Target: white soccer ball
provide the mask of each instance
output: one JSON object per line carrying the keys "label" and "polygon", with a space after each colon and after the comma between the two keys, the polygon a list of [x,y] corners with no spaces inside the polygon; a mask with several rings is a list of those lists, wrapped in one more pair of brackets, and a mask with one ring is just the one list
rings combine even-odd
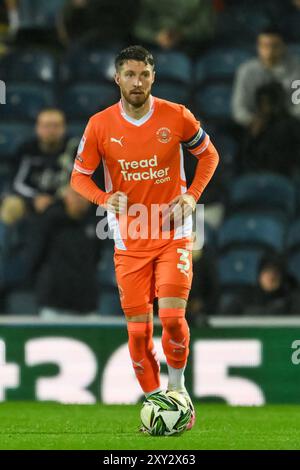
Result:
{"label": "white soccer ball", "polygon": [[179,433],[184,431],[191,418],[191,410],[185,397],[178,392],[173,391],[154,394],[146,399],[143,404],[141,411],[141,419],[144,430],[149,434],[153,436],[168,436]]}

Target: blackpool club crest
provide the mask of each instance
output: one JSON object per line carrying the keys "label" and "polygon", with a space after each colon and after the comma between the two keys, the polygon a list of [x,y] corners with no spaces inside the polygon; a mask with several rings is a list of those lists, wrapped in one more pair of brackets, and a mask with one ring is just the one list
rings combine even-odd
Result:
{"label": "blackpool club crest", "polygon": [[163,128],[158,129],[156,133],[157,138],[159,142],[163,143],[167,143],[170,142],[171,138],[172,138],[170,129],[166,127],[161,127]]}

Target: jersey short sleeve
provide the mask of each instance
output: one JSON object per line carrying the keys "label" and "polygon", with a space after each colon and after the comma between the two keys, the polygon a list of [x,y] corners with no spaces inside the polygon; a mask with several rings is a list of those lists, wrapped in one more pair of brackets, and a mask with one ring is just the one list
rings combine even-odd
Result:
{"label": "jersey short sleeve", "polygon": [[187,108],[183,107],[183,122],[182,143],[186,149],[198,158],[203,151],[208,147],[209,143],[209,136],[202,128],[199,121],[195,117]]}
{"label": "jersey short sleeve", "polygon": [[88,175],[92,175],[101,162],[101,152],[99,142],[99,137],[96,132],[95,122],[91,118],[87,125],[78,147],[77,154],[75,158],[74,169],[81,173]]}

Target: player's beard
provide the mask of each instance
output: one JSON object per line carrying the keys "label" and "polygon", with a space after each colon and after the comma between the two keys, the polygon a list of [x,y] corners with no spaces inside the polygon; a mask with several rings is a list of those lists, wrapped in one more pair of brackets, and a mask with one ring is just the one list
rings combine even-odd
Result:
{"label": "player's beard", "polygon": [[143,92],[139,94],[133,94],[133,92],[128,93],[123,90],[122,89],[122,94],[124,98],[127,102],[129,104],[135,108],[137,108],[137,109],[141,107],[145,104],[149,97],[151,92],[151,88],[148,92]]}

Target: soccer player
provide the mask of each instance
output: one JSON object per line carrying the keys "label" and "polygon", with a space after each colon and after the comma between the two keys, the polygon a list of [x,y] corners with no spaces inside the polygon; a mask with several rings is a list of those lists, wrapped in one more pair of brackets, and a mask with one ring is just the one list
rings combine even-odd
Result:
{"label": "soccer player", "polygon": [[[163,328],[162,344],[168,367],[168,390],[175,390],[185,394],[192,410],[192,418],[187,428],[193,427],[195,419],[194,409],[184,384],[184,373],[189,352],[189,330],[185,315],[186,305],[192,281],[192,267],[191,218],[197,202],[213,174],[218,163],[218,154],[208,136],[190,111],[182,105],[156,98],[151,95],[151,89],[155,76],[153,55],[141,46],[131,46],[121,51],[115,61],[116,71],[115,80],[120,89],[121,97],[119,102],[96,114],[90,118],[79,146],[71,179],[72,187],[90,201],[107,209],[109,225],[114,234],[115,246],[114,261],[122,308],[126,317],[129,341],[129,350],[135,374],[146,397],[154,393],[160,393],[160,369],[153,346],[153,299],[158,296],[159,317]],[[182,146],[188,149],[198,160],[192,185],[187,189],[184,171]],[[162,210],[159,219],[158,230],[153,231],[155,207],[168,207],[172,223],[169,232],[163,225],[168,211]],[[101,161],[104,167],[106,192],[100,189],[91,178]],[[130,231],[130,227],[142,219],[136,214],[143,212],[142,207],[147,209],[149,217],[140,223],[140,230]],[[185,217],[182,225],[174,223],[181,220],[182,212]],[[123,222],[126,214],[127,227]]]}

